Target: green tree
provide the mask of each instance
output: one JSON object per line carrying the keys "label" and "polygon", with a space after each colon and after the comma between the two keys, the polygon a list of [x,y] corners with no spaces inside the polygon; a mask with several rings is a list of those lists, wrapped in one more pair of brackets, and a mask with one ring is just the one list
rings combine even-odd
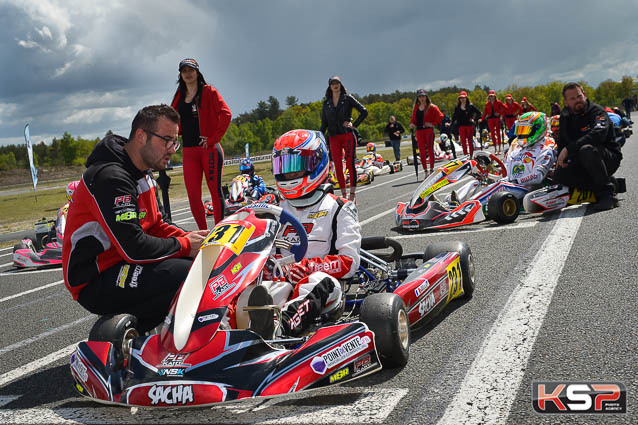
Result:
{"label": "green tree", "polygon": [[5,153],[0,153],[0,171],[5,171],[17,169],[17,164],[15,156],[13,152],[9,152]]}
{"label": "green tree", "polygon": [[296,106],[298,102],[298,98],[295,96],[287,96],[286,99],[286,105],[289,107]]}

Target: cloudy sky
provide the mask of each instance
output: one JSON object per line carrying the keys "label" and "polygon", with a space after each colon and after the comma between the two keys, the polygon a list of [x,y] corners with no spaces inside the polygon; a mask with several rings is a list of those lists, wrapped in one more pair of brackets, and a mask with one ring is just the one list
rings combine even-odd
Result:
{"label": "cloudy sky", "polygon": [[302,102],[318,100],[324,93],[329,75],[339,74],[348,90],[362,95],[425,87],[434,89],[455,84],[471,88],[476,84],[502,89],[512,84],[533,85],[550,81],[585,80],[594,86],[606,79],[618,80],[624,75],[638,76],[638,0],[534,0],[456,0],[440,1],[418,0],[176,0],[166,1],[106,0],[0,0],[0,144],[23,142],[23,126],[30,122],[32,142],[50,141],[66,132],[86,138],[102,137],[107,130],[126,135],[135,112],[144,105],[169,102],[176,88],[177,64],[184,57],[196,57],[206,79],[220,91],[235,115],[253,109],[259,101],[275,95],[284,107],[286,96],[294,95]]}

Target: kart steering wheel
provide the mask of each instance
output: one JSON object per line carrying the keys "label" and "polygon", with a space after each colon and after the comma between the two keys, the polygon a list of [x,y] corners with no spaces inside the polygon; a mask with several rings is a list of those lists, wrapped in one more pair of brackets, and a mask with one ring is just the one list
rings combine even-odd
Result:
{"label": "kart steering wheel", "polygon": [[[495,154],[484,152],[477,152],[475,158],[477,168],[482,176],[487,179],[490,174],[503,178],[507,176],[507,170],[503,162]],[[480,163],[483,162],[483,165]]]}
{"label": "kart steering wheel", "polygon": [[300,238],[299,243],[291,246],[290,251],[294,256],[296,262],[300,262],[305,256],[308,246],[307,234],[302,224],[292,215],[281,207],[266,203],[254,203],[243,208],[253,210],[257,216],[257,214],[272,214],[278,218],[281,225],[288,223],[296,230]]}

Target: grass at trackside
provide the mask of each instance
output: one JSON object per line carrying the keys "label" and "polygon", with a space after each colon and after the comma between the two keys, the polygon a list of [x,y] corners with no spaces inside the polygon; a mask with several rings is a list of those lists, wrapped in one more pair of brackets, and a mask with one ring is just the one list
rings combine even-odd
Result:
{"label": "grass at trackside", "polygon": [[[22,230],[32,229],[34,222],[42,218],[53,219],[57,211],[66,201],[64,185],[69,181],[63,180],[56,181],[42,182],[39,190],[36,191],[37,199],[32,191],[19,194],[0,196],[0,233]],[[171,178],[171,183],[169,191],[171,200],[181,200],[187,198],[181,167],[167,172]],[[274,178],[272,174],[270,162],[260,162],[255,164],[256,173],[260,174],[268,185],[274,184]],[[227,185],[238,173],[238,165],[224,167],[222,182]],[[393,160],[392,148],[384,148],[382,144],[378,144],[378,152],[382,154],[385,159]],[[204,199],[211,199],[205,180],[202,184],[202,191]],[[412,153],[410,146],[402,146],[401,151],[403,159]],[[56,189],[46,188],[44,186],[63,186]],[[363,154],[360,150],[357,155],[362,156]],[[10,189],[13,187],[5,187],[2,189]]]}

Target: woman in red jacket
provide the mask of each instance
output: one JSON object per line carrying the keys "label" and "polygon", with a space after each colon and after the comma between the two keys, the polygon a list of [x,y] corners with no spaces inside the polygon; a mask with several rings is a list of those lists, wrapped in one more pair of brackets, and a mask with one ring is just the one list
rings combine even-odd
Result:
{"label": "woman in red jacket", "polygon": [[[429,157],[430,169],[431,173],[434,169],[434,127],[438,126],[443,119],[443,115],[437,106],[432,104],[429,97],[424,89],[418,89],[411,120],[410,128],[416,128],[416,137],[419,149],[422,165],[426,174],[428,173],[427,160]],[[426,154],[426,146],[427,148],[427,157]]]}
{"label": "woman in red jacket", "polygon": [[521,110],[522,108],[521,114],[523,114],[528,112],[537,111],[537,109],[530,103],[528,101],[526,97],[523,97],[521,103]]}
{"label": "woman in red jacket", "polygon": [[521,114],[522,109],[519,103],[513,100],[512,94],[507,94],[505,99],[504,108],[504,117],[506,129],[506,132],[509,131],[515,122],[519,114]]}
{"label": "woman in red jacket", "polygon": [[202,201],[202,177],[206,175],[206,181],[212,198],[215,224],[224,218],[224,202],[221,183],[224,154],[220,142],[230,123],[232,116],[230,109],[218,91],[212,86],[207,84],[199,69],[198,63],[193,59],[188,58],[181,61],[179,65],[179,86],[173,98],[172,105],[179,113],[180,117],[179,131],[182,136],[183,148],[183,174],[191,211],[199,229],[208,229],[204,207]]}
{"label": "woman in red jacket", "polygon": [[490,90],[487,99],[482,117],[479,119],[479,123],[487,117],[490,134],[497,154],[501,152],[501,118],[503,114],[504,104],[496,98],[495,90]]}

